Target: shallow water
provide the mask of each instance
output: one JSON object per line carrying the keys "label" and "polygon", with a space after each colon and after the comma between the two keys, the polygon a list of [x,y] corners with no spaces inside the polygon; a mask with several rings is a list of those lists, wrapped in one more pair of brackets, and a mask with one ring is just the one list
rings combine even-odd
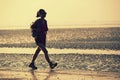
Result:
{"label": "shallow water", "polygon": [[[80,54],[115,54],[120,55],[120,50],[112,50],[106,49],[108,50],[94,49],[59,49],[51,48],[47,48],[47,49],[49,52],[49,54],[72,54],[70,53],[75,54],[73,53],[77,54],[75,53]],[[0,48],[0,53],[14,54],[33,54],[35,52],[36,48],[10,48],[2,47],[4,48]]]}

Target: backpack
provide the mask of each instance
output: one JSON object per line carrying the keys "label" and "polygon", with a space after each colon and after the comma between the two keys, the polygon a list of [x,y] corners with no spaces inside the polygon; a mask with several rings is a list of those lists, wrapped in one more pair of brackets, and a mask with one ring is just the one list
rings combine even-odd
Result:
{"label": "backpack", "polygon": [[31,26],[31,29],[32,37],[35,37],[33,38],[37,37],[37,23],[35,22],[33,22]]}
{"label": "backpack", "polygon": [[42,25],[43,21],[41,19],[37,19],[36,21],[32,23],[31,27],[32,37],[34,37],[34,38],[38,36],[39,36],[39,32],[41,31],[41,28],[43,24]]}

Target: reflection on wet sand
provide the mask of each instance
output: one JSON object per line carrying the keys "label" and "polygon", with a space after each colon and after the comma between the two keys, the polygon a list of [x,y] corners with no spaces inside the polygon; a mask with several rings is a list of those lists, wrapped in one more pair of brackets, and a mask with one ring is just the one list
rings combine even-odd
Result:
{"label": "reflection on wet sand", "polygon": [[48,73],[48,74],[44,80],[50,80],[48,79],[52,76],[56,74],[55,73],[54,70],[50,70]]}
{"label": "reflection on wet sand", "polygon": [[31,69],[30,72],[32,75],[33,80],[38,80],[35,73],[35,70]]}
{"label": "reflection on wet sand", "polygon": [[[54,76],[56,74],[54,70],[49,70],[49,72],[46,72],[49,74],[42,80],[49,80],[51,76]],[[31,69],[30,72],[32,76],[32,79],[35,80],[39,80],[37,76],[36,71],[33,69]]]}
{"label": "reflection on wet sand", "polygon": [[119,72],[98,72],[94,71],[80,70],[60,70],[62,69],[58,70],[57,69],[55,70],[41,70],[37,69],[39,70],[33,70],[25,71],[21,70],[23,71],[12,70],[0,69],[0,80],[120,80],[120,77]]}

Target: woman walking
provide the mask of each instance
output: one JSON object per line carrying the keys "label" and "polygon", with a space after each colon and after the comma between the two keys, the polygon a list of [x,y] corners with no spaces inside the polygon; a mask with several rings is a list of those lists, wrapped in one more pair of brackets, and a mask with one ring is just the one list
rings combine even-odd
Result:
{"label": "woman walking", "polygon": [[33,69],[37,69],[37,67],[35,65],[35,61],[38,55],[41,50],[44,52],[45,58],[49,65],[51,69],[55,68],[57,65],[57,63],[50,62],[52,61],[49,59],[48,52],[46,48],[46,35],[48,30],[47,21],[45,20],[46,14],[45,10],[44,9],[40,9],[37,13],[37,16],[35,17],[39,18],[32,24],[31,28],[32,32],[32,36],[33,36],[38,47],[36,50],[32,60],[29,66],[30,67]]}

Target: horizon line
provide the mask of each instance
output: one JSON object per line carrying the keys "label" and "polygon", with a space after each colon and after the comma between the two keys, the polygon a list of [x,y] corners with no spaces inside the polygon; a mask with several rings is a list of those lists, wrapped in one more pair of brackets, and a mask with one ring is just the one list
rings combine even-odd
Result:
{"label": "horizon line", "polygon": [[[58,24],[52,25],[54,24],[47,25],[50,26],[79,26],[84,25],[82,26],[87,25],[120,25],[120,22],[119,24],[111,23],[112,24],[107,23],[101,24],[103,23],[96,23],[92,24],[92,23],[87,24],[83,23],[85,24],[63,24],[65,25]],[[17,27],[22,26],[31,26],[29,25],[1,25],[0,27],[4,27],[2,26],[6,27],[15,26]]]}
{"label": "horizon line", "polygon": [[[87,29],[96,28],[120,28],[120,26],[118,27],[58,27],[60,28],[53,27],[48,29],[80,29],[87,28],[85,29],[89,28]],[[31,28],[0,28],[0,30],[26,30],[24,29],[28,30]]]}
{"label": "horizon line", "polygon": [[[48,25],[49,28],[51,29],[60,29],[60,28],[117,28],[120,27],[120,24],[79,24],[78,26],[76,23],[75,25]],[[2,26],[2,29],[0,25],[0,30],[11,30],[12,29],[16,30],[16,29],[30,29],[30,25],[27,27],[27,25],[25,26],[25,25],[21,27],[21,26],[15,26],[14,25],[12,26],[12,25],[11,26]],[[13,27],[14,26],[14,27]]]}

